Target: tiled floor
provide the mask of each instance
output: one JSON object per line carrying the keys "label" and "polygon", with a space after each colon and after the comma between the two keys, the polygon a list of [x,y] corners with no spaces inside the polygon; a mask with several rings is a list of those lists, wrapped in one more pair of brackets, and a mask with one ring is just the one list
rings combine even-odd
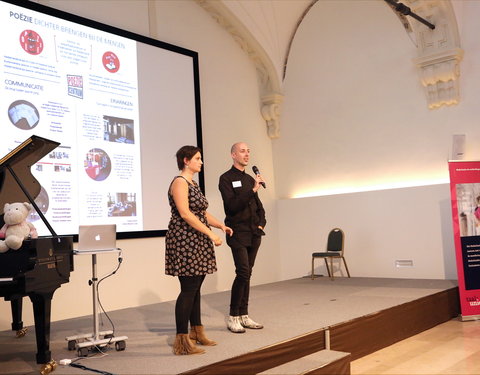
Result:
{"label": "tiled floor", "polygon": [[480,374],[480,321],[467,321],[463,322],[458,319],[454,319],[426,331],[352,362],[351,367],[351,375],[358,375],[397,374],[395,375],[426,374]]}

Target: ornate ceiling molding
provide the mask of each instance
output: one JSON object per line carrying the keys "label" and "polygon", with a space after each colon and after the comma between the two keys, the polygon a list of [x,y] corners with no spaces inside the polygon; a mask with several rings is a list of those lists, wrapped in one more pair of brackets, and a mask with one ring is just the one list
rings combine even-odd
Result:
{"label": "ornate ceiling molding", "polygon": [[273,139],[279,137],[279,131],[281,107],[283,100],[283,96],[281,88],[281,80],[269,56],[251,33],[223,3],[223,1],[215,0],[194,0],[204,9],[226,30],[231,34],[234,39],[247,54],[254,64],[256,68],[260,84],[262,106],[261,111],[262,115],[266,122],[268,136]]}
{"label": "ornate ceiling molding", "polygon": [[[413,18],[397,14],[408,34],[416,38],[417,56],[414,60],[414,64],[418,67],[421,83],[425,90],[428,106],[431,110],[446,105],[457,104],[460,100],[459,78],[460,74],[460,62],[463,56],[463,51],[460,47],[460,39],[454,11],[450,0],[402,0],[415,13],[436,26],[433,31]],[[282,78],[278,74],[271,59],[265,50],[247,28],[221,0],[194,0],[206,11],[229,33],[254,63],[256,68],[260,86],[261,113],[266,122],[268,135],[272,139],[280,137],[280,120],[282,105],[284,97],[282,91]],[[313,0],[301,18],[303,18],[317,1]],[[285,61],[286,65],[288,57],[288,52]]]}
{"label": "ornate ceiling molding", "polygon": [[262,115],[266,122],[268,135],[272,139],[279,138],[279,125],[281,110],[281,106],[283,102],[283,95],[275,94],[271,94],[262,97],[262,107],[261,111]]}
{"label": "ornate ceiling molding", "polygon": [[424,87],[429,109],[438,108],[442,106],[456,104],[460,101],[459,77],[460,73],[460,62],[463,56],[463,51],[460,47],[460,39],[454,11],[450,0],[406,0],[405,2],[413,12],[436,26],[434,30],[411,18],[407,17],[411,30],[415,34],[417,45],[417,57],[413,60],[419,70],[421,83]]}

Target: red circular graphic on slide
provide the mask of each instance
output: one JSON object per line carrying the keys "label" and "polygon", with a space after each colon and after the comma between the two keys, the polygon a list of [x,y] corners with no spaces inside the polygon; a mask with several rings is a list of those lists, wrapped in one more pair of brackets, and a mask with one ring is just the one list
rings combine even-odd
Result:
{"label": "red circular graphic on slide", "polygon": [[117,56],[112,52],[108,51],[103,54],[102,61],[104,66],[106,70],[112,73],[114,73],[118,71],[120,67],[120,62]]}
{"label": "red circular graphic on slide", "polygon": [[32,30],[24,30],[20,35],[20,43],[23,49],[29,54],[36,55],[40,54],[43,50],[44,45],[42,39],[38,33]]}

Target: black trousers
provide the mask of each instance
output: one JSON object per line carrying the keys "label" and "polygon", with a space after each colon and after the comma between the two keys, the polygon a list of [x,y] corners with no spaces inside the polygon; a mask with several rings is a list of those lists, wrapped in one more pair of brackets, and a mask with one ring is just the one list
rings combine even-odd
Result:
{"label": "black trousers", "polygon": [[257,253],[261,243],[261,236],[254,236],[247,242],[251,243],[247,246],[234,238],[227,242],[231,248],[235,266],[236,276],[233,283],[231,291],[230,316],[248,315],[248,309],[250,285],[250,280]]}
{"label": "black trousers", "polygon": [[176,331],[177,334],[184,334],[188,333],[188,322],[190,321],[191,326],[196,326],[201,325],[201,310],[200,306],[201,298],[200,292],[201,286],[205,278],[205,274],[200,276],[179,276],[181,291],[176,301],[175,309]]}

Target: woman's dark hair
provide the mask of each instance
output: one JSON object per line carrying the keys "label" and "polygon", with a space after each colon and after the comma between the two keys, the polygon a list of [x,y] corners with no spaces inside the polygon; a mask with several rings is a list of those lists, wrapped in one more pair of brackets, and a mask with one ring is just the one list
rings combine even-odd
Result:
{"label": "woman's dark hair", "polygon": [[191,160],[195,154],[199,152],[201,153],[201,149],[195,146],[194,146],[187,145],[182,147],[178,150],[176,154],[178,169],[181,170],[183,169],[185,165],[184,163],[184,159]]}

